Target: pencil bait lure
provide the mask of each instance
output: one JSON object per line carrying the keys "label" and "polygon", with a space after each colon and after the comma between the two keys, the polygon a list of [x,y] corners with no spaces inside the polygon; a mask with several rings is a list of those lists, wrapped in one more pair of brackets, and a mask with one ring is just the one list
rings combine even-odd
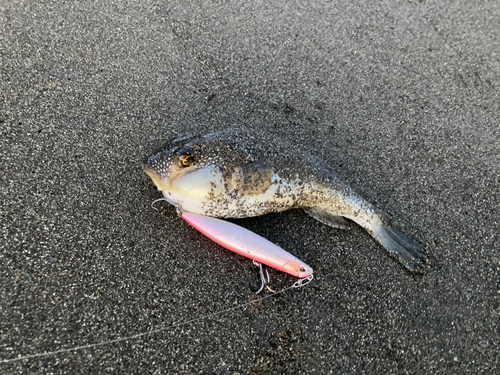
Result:
{"label": "pencil bait lure", "polygon": [[263,264],[295,276],[300,279],[293,285],[297,287],[304,285],[313,280],[313,269],[309,266],[288,252],[264,238],[244,228],[229,222],[211,217],[187,212],[182,212],[182,218],[187,221],[190,225],[215,242],[227,249],[254,260],[255,264],[260,267],[260,272],[262,285],[258,293],[262,290],[264,286],[272,292],[275,292],[268,287],[269,276],[267,273],[267,280],[263,273],[262,264]]}

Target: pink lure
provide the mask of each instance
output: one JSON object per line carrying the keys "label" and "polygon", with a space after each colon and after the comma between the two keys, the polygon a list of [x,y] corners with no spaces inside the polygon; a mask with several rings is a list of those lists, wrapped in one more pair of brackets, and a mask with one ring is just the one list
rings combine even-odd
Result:
{"label": "pink lure", "polygon": [[244,228],[226,221],[193,213],[185,212],[181,215],[188,223],[206,236],[225,248],[252,259],[258,262],[300,278],[306,278],[313,274],[313,269],[291,254],[262,237]]}

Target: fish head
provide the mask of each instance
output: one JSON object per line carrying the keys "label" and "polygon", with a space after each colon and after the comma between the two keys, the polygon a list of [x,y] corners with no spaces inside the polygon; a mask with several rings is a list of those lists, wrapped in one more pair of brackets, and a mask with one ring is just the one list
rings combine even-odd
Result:
{"label": "fish head", "polygon": [[272,164],[274,148],[262,141],[259,136],[250,132],[235,130],[209,134],[201,137],[175,140],[166,150],[150,157],[144,169],[167,200],[182,210],[211,216],[230,217],[247,217],[250,208],[253,215],[263,212],[267,209],[264,203],[274,200],[274,192],[278,189]]}
{"label": "fish head", "polygon": [[220,185],[220,174],[223,174],[223,183],[231,183],[231,173],[235,172],[235,178],[240,180],[245,177],[246,185],[254,183],[248,175],[251,174],[253,179],[262,174],[264,169],[267,177],[273,173],[262,163],[253,163],[257,157],[257,151],[255,145],[258,139],[250,133],[234,131],[234,132],[213,133],[202,137],[188,139],[186,143],[180,144],[185,138],[173,141],[171,148],[150,157],[144,168],[145,172],[150,176],[159,190],[168,191],[180,184],[187,186],[188,182],[196,186],[200,183],[204,185],[209,182]]}
{"label": "fish head", "polygon": [[189,147],[180,148],[175,148],[164,151],[150,157],[147,163],[143,167],[145,172],[150,176],[154,183],[160,191],[169,191],[172,187],[172,182],[197,169],[198,169],[199,156]]}
{"label": "fish head", "polygon": [[283,266],[283,270],[288,273],[296,276],[300,278],[305,278],[313,274],[313,269],[304,263],[297,259],[287,263]]}

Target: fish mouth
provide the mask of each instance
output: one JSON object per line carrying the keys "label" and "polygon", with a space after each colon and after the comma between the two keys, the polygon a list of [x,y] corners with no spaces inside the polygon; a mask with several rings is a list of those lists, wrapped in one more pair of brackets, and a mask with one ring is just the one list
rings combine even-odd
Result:
{"label": "fish mouth", "polygon": [[148,176],[152,179],[154,183],[160,191],[169,190],[171,187],[171,183],[166,177],[162,177],[157,171],[148,164],[144,164],[143,169]]}

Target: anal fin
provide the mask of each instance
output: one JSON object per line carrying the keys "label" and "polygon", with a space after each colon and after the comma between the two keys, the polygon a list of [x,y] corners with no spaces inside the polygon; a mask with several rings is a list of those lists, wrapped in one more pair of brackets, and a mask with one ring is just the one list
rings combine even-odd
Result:
{"label": "anal fin", "polygon": [[323,210],[311,209],[303,209],[309,215],[322,223],[337,229],[349,229],[350,227],[348,222],[341,216],[335,215]]}

